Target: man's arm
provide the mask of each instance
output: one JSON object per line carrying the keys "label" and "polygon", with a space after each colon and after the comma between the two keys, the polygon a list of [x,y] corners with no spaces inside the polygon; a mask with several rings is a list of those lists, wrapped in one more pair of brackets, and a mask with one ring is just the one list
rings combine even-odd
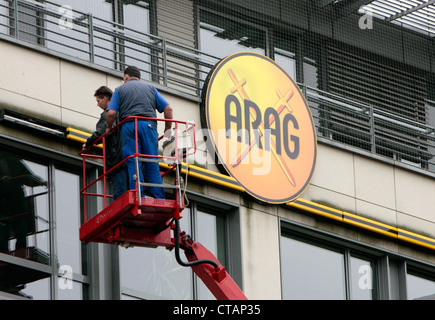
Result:
{"label": "man's arm", "polygon": [[119,109],[120,100],[118,91],[115,89],[113,93],[112,97],[107,108],[107,113],[106,117],[107,123],[106,133],[107,133],[111,130],[116,119],[117,112]]}
{"label": "man's arm", "polygon": [[114,110],[108,110],[107,113],[107,126],[106,133],[110,131],[111,130],[116,119],[116,114],[118,113]]}
{"label": "man's arm", "polygon": [[[169,105],[168,105],[164,108],[163,112],[165,120],[166,119],[173,119],[173,110],[171,106]],[[172,126],[172,122],[170,121],[165,121],[165,131],[170,130]]]}
{"label": "man's arm", "polygon": [[92,134],[82,146],[82,148],[83,150],[88,148],[91,144],[93,144],[95,140],[97,140],[100,136],[106,132],[106,126],[107,128],[106,121],[106,113],[103,112],[100,117],[99,121],[97,122],[96,129]]}
{"label": "man's arm", "polygon": [[[165,120],[166,119],[173,119],[173,110],[169,103],[168,103],[158,91],[158,90],[154,88],[154,92],[156,100],[156,109],[161,113],[163,112]],[[170,121],[165,121],[165,128],[164,133],[165,131],[165,137],[169,137],[171,136],[171,132],[172,122]]]}

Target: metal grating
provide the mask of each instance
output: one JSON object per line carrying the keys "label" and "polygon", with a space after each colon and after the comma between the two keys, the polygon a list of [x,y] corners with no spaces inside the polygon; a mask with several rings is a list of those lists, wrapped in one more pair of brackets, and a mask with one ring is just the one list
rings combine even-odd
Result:
{"label": "metal grating", "polygon": [[373,16],[382,20],[388,22],[425,34],[431,37],[435,37],[435,0],[376,0],[360,8],[358,13],[368,13],[373,14]]}

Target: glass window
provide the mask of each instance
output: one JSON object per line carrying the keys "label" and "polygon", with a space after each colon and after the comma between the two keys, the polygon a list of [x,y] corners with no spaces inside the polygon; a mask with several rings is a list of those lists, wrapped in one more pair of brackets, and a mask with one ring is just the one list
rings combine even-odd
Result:
{"label": "glass window", "polygon": [[[425,107],[427,111],[427,124],[433,128],[435,128],[435,79],[434,82],[430,83],[429,86],[429,90],[431,95],[430,98],[431,100],[427,99],[425,102]],[[431,133],[432,138],[429,142],[428,146],[428,150],[431,155],[435,154],[435,132]],[[428,164],[428,168],[431,172],[435,172],[435,164],[433,161],[429,161]]]}
{"label": "glass window", "polygon": [[[120,274],[122,299],[132,299],[136,298],[145,299],[214,299],[214,297],[201,280],[194,275],[190,267],[180,266],[176,260],[174,251],[169,251],[163,248],[141,248],[120,248]],[[218,258],[220,264],[225,265],[225,216],[214,213],[209,213],[199,209],[196,204],[191,202],[189,208],[183,209],[183,217],[180,221],[180,229],[192,237],[194,241],[199,242]],[[181,249],[180,256],[184,262],[189,262]]]}
{"label": "glass window", "polygon": [[0,0],[0,33],[4,34],[8,34],[10,33],[9,28],[10,23],[9,12],[9,1],[4,0]]}
{"label": "glass window", "polygon": [[79,237],[79,230],[81,225],[80,220],[80,181],[79,176],[56,168],[55,173],[55,181],[56,227],[57,246],[58,256],[58,263],[61,265],[67,265],[71,267],[74,273],[82,274],[81,244]]}
{"label": "glass window", "polygon": [[134,65],[143,71],[141,74],[142,79],[151,80],[150,50],[148,46],[143,45],[151,42],[151,39],[145,35],[150,34],[150,19],[149,4],[144,1],[136,1],[135,3],[131,3],[131,1],[127,1],[123,6],[123,25],[127,28],[134,30],[136,32],[133,34],[127,30],[125,31],[126,37],[123,44],[125,47],[124,57],[125,57],[124,65]]}
{"label": "glass window", "polygon": [[[71,282],[64,282],[62,283],[64,284],[59,286],[58,295],[58,299],[61,300],[81,300],[85,297],[83,295],[84,291],[83,288],[83,284],[80,283],[75,281],[69,280],[67,280]],[[60,281],[64,281],[61,278]],[[59,282],[59,277],[58,280]]]}
{"label": "glass window", "polygon": [[343,253],[332,250],[296,240],[288,237],[281,237],[281,253],[282,293],[283,299],[290,299],[294,300],[301,299],[336,299],[340,300],[346,298],[344,264],[344,257]]}
{"label": "glass window", "polygon": [[281,239],[281,261],[282,295],[283,299],[305,299],[314,300],[318,299],[335,300],[371,300],[378,299],[377,282],[377,262],[376,258],[369,256],[363,251],[357,251],[335,242],[322,239],[317,240],[314,236],[309,238],[300,232],[293,234],[293,231],[284,230]]}
{"label": "glass window", "polygon": [[291,76],[293,80],[297,81],[296,64],[297,66],[296,59],[296,53],[297,49],[296,40],[289,36],[285,36],[280,33],[275,33],[274,46],[274,60]]}
{"label": "glass window", "polygon": [[[201,51],[203,63],[213,65],[217,62],[215,58],[220,59],[237,52],[245,51],[254,52],[265,55],[266,53],[266,31],[255,26],[245,24],[225,18],[205,10],[200,10],[199,50]],[[199,79],[205,80],[211,68],[201,65]]]}
{"label": "glass window", "polygon": [[50,232],[48,203],[49,205],[48,188],[48,168],[47,166],[35,163],[28,160],[23,160],[23,163],[38,177],[42,180],[40,185],[30,186],[25,186],[25,191],[28,197],[32,198],[32,205],[35,217],[35,234],[28,238],[28,245],[36,247],[42,251],[48,253],[49,251],[49,240]]}
{"label": "glass window", "polygon": [[285,51],[278,48],[275,48],[274,60],[279,65],[289,74],[292,79],[296,81],[296,64],[295,55],[294,53]]}
{"label": "glass window", "polygon": [[49,227],[47,183],[48,177],[48,171],[47,167],[27,160],[11,152],[0,150],[0,252],[5,252],[16,251],[25,248],[31,248],[35,255],[40,256],[40,262],[45,264],[49,264]]}
{"label": "glass window", "polygon": [[266,32],[253,26],[240,23],[203,10],[200,10],[200,50],[205,53],[216,57],[223,58],[233,53],[241,51],[248,51],[265,54],[266,42]]}
{"label": "glass window", "polygon": [[42,279],[26,284],[24,288],[20,291],[19,290],[18,295],[23,296],[23,297],[35,300],[49,300],[51,296],[50,293],[50,277],[49,277]]}
{"label": "glass window", "polygon": [[54,3],[58,6],[70,7],[74,10],[84,13],[89,13],[93,15],[102,19],[110,19],[112,16],[112,5],[109,3],[113,1],[99,0],[51,0],[50,2]]}
{"label": "glass window", "polygon": [[351,283],[350,287],[351,291],[351,300],[370,300],[374,299],[374,285],[375,287],[373,271],[374,273],[373,263],[369,260],[364,259],[351,256],[350,261],[350,269]]}
{"label": "glass window", "polygon": [[161,247],[155,248],[135,248],[120,248],[120,272],[122,299],[127,299],[133,297],[144,299],[169,299],[192,300],[192,279],[190,270],[178,264],[175,258],[174,251],[169,251]]}
{"label": "glass window", "polygon": [[17,25],[18,31],[18,35],[16,34],[17,30],[14,31],[18,38],[25,41],[36,44],[43,44],[43,21],[42,16],[39,11],[34,10],[38,8],[33,4],[28,3],[17,3],[17,15],[18,21]]}
{"label": "glass window", "polygon": [[123,70],[126,64],[133,64],[145,71],[144,76],[150,74],[150,51],[146,44],[151,42],[148,36],[150,32],[150,17],[148,1],[136,1],[116,0],[112,1],[100,0],[54,0],[49,2],[24,1],[19,3],[17,13],[18,17],[17,24],[18,32],[14,29],[13,18],[15,14],[13,6],[4,1],[0,1],[0,12],[8,12],[10,22],[8,27],[7,14],[0,18],[1,30],[10,29],[9,33],[22,40],[43,46],[51,50],[114,69]]}
{"label": "glass window", "polygon": [[[28,260],[45,265],[50,265],[50,240],[48,198],[48,167],[25,159],[21,156],[3,149],[0,153],[0,251],[7,254],[24,260],[18,264],[0,262],[0,290],[29,298],[38,293],[29,288],[29,284],[35,282],[42,283],[41,279],[51,278],[49,273],[39,270],[28,268],[26,262]],[[46,297],[47,292],[41,296]]]}
{"label": "glass window", "polygon": [[435,279],[433,278],[424,277],[420,275],[409,273],[407,273],[406,278],[407,297],[409,300],[416,299],[420,299],[431,300],[435,299]]}
{"label": "glass window", "polygon": [[304,40],[303,45],[303,83],[312,88],[321,89],[319,73],[320,73],[320,48],[318,44],[312,43]]}
{"label": "glass window", "polygon": [[[196,215],[197,227],[196,239],[216,257],[223,266],[225,266],[225,221],[223,217],[219,215],[211,214],[198,210]],[[198,299],[202,300],[209,299],[214,299],[213,295],[198,277]]]}
{"label": "glass window", "polygon": [[[38,162],[34,161],[31,153],[25,158],[17,153],[7,150],[2,146],[0,150],[0,251],[13,256],[13,259],[0,258],[0,290],[32,299],[50,299],[54,298],[83,299],[83,291],[80,283],[61,292],[57,289],[53,290],[52,281],[56,281],[57,277],[52,272],[55,266],[61,268],[65,265],[71,269],[71,283],[75,277],[82,278],[83,269],[82,262],[83,249],[79,240],[79,233],[81,212],[80,199],[80,174],[55,168],[53,163],[43,164],[44,160],[38,157]],[[52,227],[56,227],[54,233]]]}
{"label": "glass window", "polygon": [[[169,251],[161,247],[155,248],[144,248],[140,247],[126,248],[119,247],[120,265],[120,276],[122,299],[134,297],[144,299],[192,299],[192,274],[190,269],[179,265],[175,258],[174,251]],[[190,234],[190,216],[188,208],[183,211],[183,217],[180,221],[180,229]],[[179,256],[186,261],[182,251]]]}

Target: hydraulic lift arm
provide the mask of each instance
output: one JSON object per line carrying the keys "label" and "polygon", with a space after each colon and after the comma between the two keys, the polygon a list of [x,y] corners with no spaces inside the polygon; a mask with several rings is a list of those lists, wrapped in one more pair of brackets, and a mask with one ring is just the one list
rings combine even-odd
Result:
{"label": "hydraulic lift arm", "polygon": [[[80,239],[86,243],[93,242],[119,244],[129,246],[136,246],[155,247],[162,246],[169,250],[175,249],[176,260],[180,265],[191,268],[204,283],[215,297],[219,300],[246,300],[247,298],[235,282],[213,254],[200,243],[194,241],[184,233],[180,233],[178,217],[179,213],[176,201],[147,198],[143,198],[141,210],[139,210],[135,191],[130,190],[80,227]],[[156,226],[162,225],[162,221],[167,221],[169,218],[170,224],[164,223],[167,227],[162,227],[157,231]],[[180,256],[181,249],[185,252],[187,262],[183,261]]]}
{"label": "hydraulic lift arm", "polygon": [[[180,235],[178,231],[178,221],[175,222],[175,253],[177,261],[180,265],[186,266],[190,266],[195,273],[203,282],[215,297],[217,300],[247,300],[247,298],[239,287],[212,253],[200,243],[194,241],[189,237],[183,233]],[[189,262],[183,262],[180,257],[179,252],[180,247],[185,250],[185,254]]]}
{"label": "hydraulic lift arm", "polygon": [[[93,242],[117,244],[128,246],[136,246],[155,247],[162,246],[170,250],[175,249],[176,260],[180,265],[192,268],[195,273],[204,283],[215,297],[220,300],[246,300],[247,298],[242,291],[214,255],[201,244],[194,241],[184,233],[180,234],[179,220],[182,216],[181,212],[184,208],[180,184],[181,158],[188,154],[186,150],[192,145],[183,140],[179,141],[177,133],[173,141],[173,152],[163,152],[172,156],[161,156],[172,163],[162,176],[175,170],[175,183],[172,187],[175,191],[175,199],[156,199],[142,196],[140,186],[146,186],[146,183],[138,181],[136,190],[129,190],[108,205],[107,206],[106,178],[113,168],[107,171],[105,157],[105,134],[101,138],[103,142],[103,155],[95,155],[82,152],[83,160],[83,177],[84,185],[81,191],[84,197],[85,218],[80,230],[80,240],[86,243]],[[86,157],[102,159],[104,168],[103,175],[86,185]],[[104,200],[104,209],[88,220],[86,212],[87,205],[86,196],[102,196]],[[92,193],[88,189],[101,179],[103,183],[103,194]],[[147,161],[146,155],[135,154],[136,168],[136,176],[139,176],[139,159]],[[184,249],[188,262],[184,262],[180,257],[180,249]],[[188,127],[183,133],[194,129],[194,124],[185,122]],[[175,123],[175,132],[182,121],[170,120]],[[145,117],[130,117],[136,119]],[[193,147],[196,152],[196,147],[194,143]],[[166,183],[165,188],[170,186]],[[162,119],[152,119],[157,121]]]}

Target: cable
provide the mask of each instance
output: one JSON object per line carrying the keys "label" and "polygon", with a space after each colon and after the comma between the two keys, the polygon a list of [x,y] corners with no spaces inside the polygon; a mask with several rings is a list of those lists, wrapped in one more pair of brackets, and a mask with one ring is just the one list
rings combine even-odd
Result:
{"label": "cable", "polygon": [[179,220],[175,218],[175,253],[176,261],[182,266],[189,267],[194,266],[200,264],[207,263],[213,266],[215,268],[219,268],[218,264],[214,261],[208,259],[204,259],[190,262],[183,262],[180,256],[180,249],[179,236],[180,238]]}

